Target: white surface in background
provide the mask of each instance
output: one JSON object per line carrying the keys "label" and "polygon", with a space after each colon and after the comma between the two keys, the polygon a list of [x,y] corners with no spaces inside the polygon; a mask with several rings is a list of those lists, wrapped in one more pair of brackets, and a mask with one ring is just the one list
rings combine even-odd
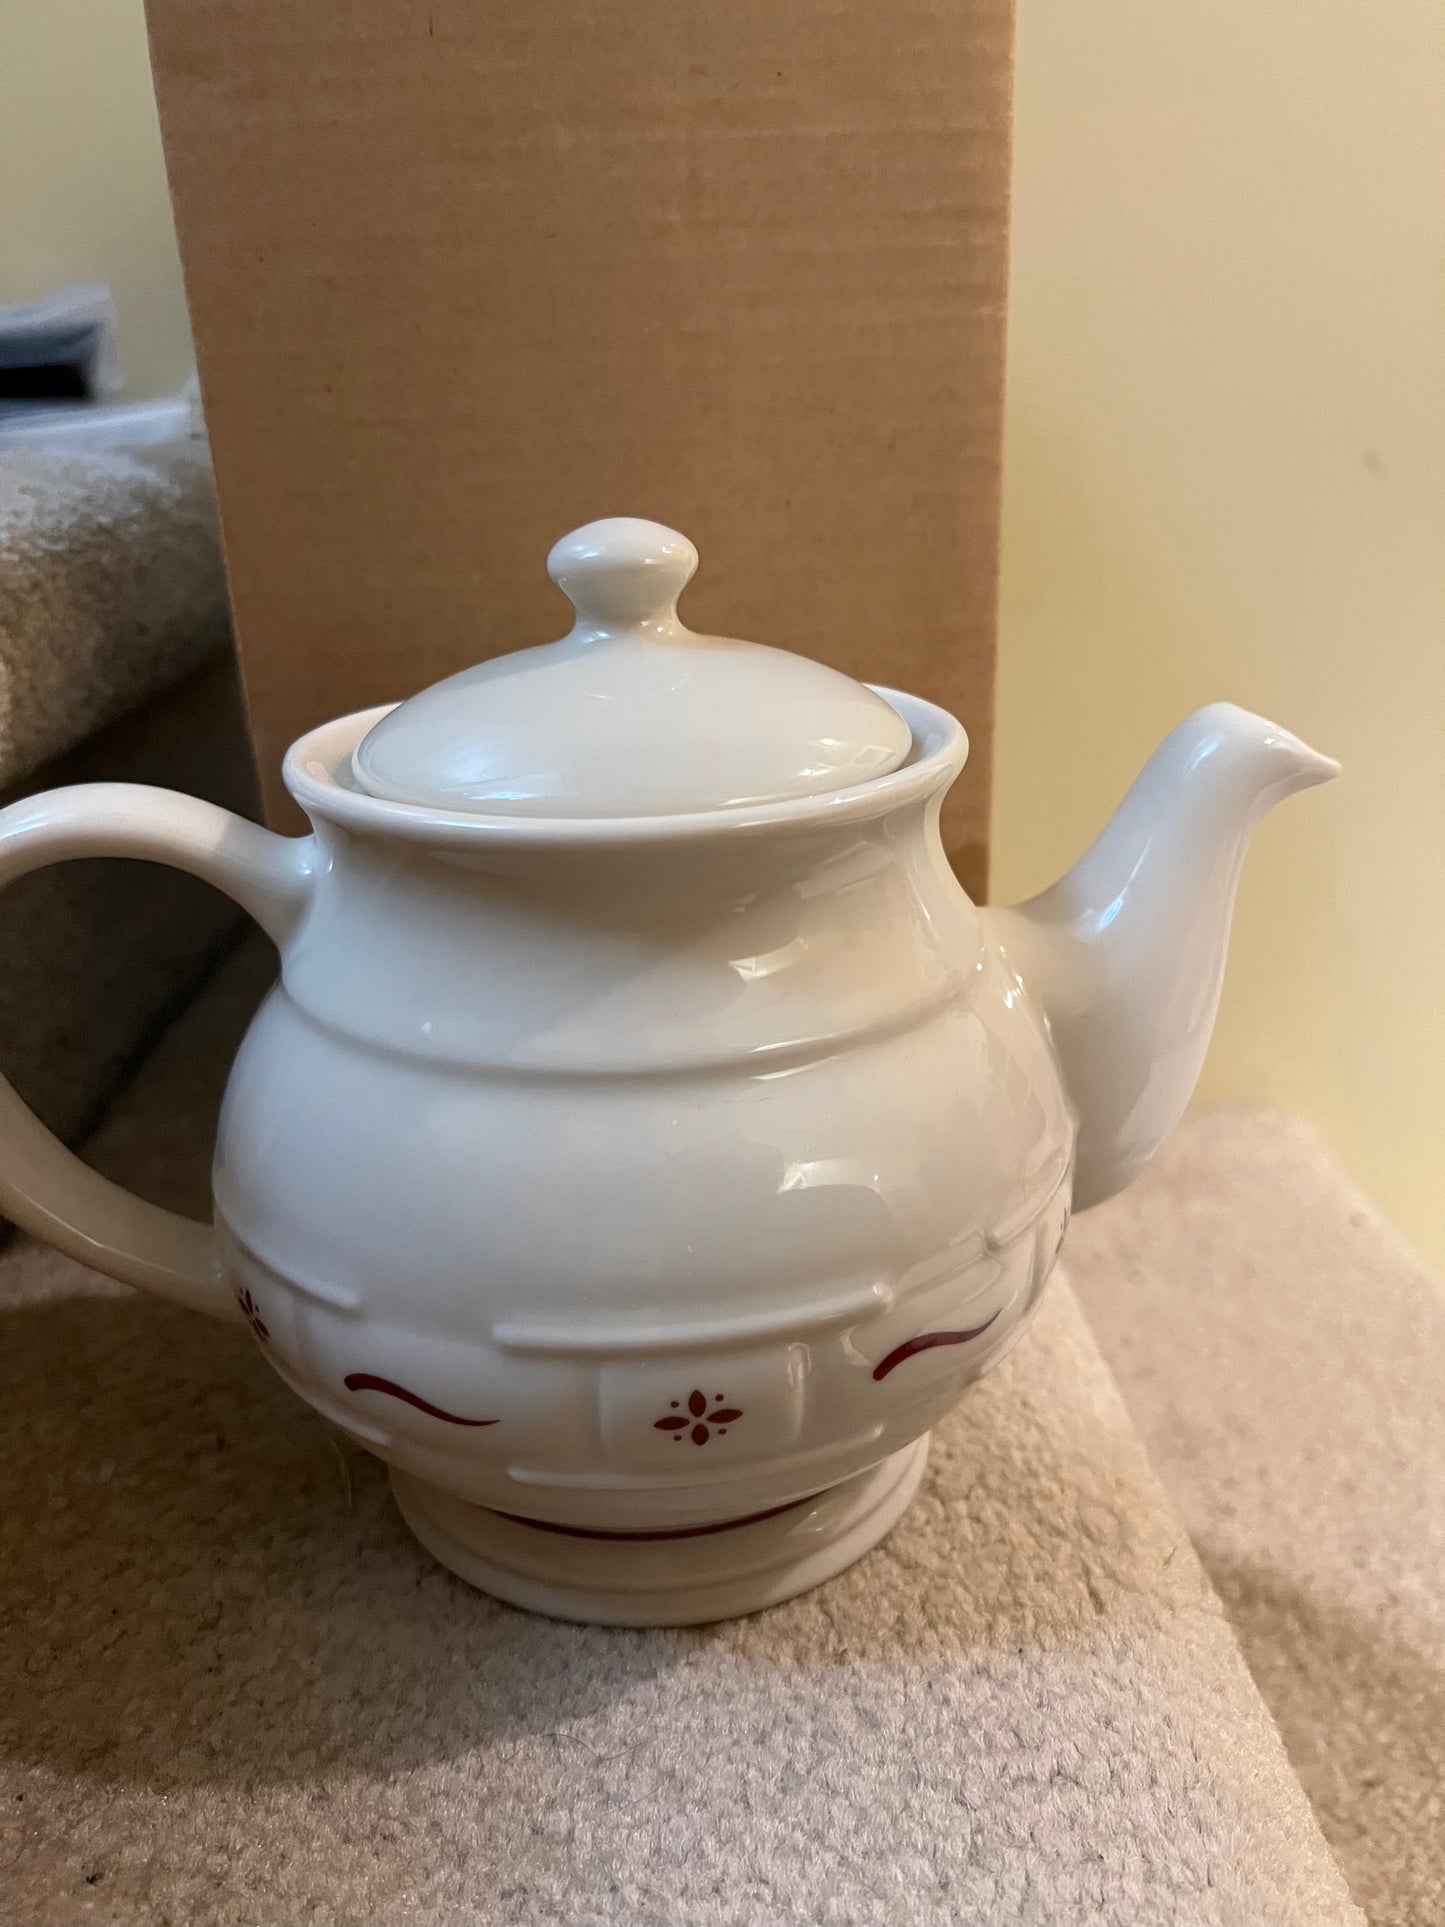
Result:
{"label": "white surface in background", "polygon": [[205,433],[193,385],[177,395],[153,401],[128,404],[72,405],[41,409],[0,422],[0,450],[15,447],[56,447],[71,451],[151,445]]}

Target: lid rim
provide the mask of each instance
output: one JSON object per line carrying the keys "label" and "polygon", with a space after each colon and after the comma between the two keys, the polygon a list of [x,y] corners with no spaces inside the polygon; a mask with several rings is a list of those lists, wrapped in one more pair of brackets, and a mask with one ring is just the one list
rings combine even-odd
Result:
{"label": "lid rim", "polygon": [[339,760],[350,768],[350,752],[369,729],[400,704],[390,704],[336,718],[306,733],[287,749],[282,771],[286,789],[305,810],[348,829],[395,835],[405,840],[469,844],[515,850],[599,849],[682,843],[725,835],[830,828],[873,818],[952,785],[968,761],[969,741],[963,725],[949,712],[921,698],[881,685],[865,684],[908,724],[914,749],[923,749],[895,768],[836,788],[757,804],[710,806],[670,813],[568,817],[455,810],[432,804],[405,801],[342,785],[316,758],[323,738],[339,736]]}

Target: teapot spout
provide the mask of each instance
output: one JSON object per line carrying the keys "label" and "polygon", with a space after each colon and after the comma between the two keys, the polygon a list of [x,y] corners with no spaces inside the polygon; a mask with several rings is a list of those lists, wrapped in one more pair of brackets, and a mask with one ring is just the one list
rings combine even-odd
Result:
{"label": "teapot spout", "polygon": [[1136,1177],[1181,1116],[1197,1082],[1217,1011],[1233,904],[1249,835],[1262,816],[1285,796],[1336,776],[1340,766],[1277,726],[1232,704],[1214,704],[1187,718],[1156,750],[1101,835],[1070,871],[1047,891],[1018,907],[984,913],[1005,959],[1046,1014],[1065,1084],[1080,1119],[1074,1202],[1081,1210],[1114,1194]]}

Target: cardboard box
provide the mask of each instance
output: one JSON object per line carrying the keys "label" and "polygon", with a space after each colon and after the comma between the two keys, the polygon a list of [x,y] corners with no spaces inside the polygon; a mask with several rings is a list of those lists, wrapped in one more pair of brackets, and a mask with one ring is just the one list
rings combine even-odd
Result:
{"label": "cardboard box", "polygon": [[299,731],[339,711],[401,696],[474,660],[562,633],[567,611],[542,566],[553,539],[606,513],[647,515],[685,530],[704,558],[683,606],[689,623],[811,653],[868,679],[911,687],[964,717],[974,756],[946,816],[946,836],[970,885],[981,888],[987,847],[1006,264],[1011,28],[1009,0],[755,0],[483,5],[473,0],[147,0],[160,110],[218,483],[248,701],[274,817],[285,820],[278,759]]}

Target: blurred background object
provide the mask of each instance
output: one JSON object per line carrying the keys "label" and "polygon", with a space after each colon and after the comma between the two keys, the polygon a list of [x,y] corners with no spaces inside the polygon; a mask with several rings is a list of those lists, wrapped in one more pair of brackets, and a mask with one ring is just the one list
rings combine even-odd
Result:
{"label": "blurred background object", "polygon": [[125,396],[140,399],[169,395],[180,389],[194,366],[153,97],[142,0],[9,0],[0,12],[0,257],[0,303],[37,302],[74,281],[106,283],[114,300],[116,353]]}
{"label": "blurred background object", "polygon": [[[993,896],[1016,897],[1045,882],[1105,816],[1153,741],[1192,705],[1222,695],[1276,715],[1346,764],[1340,785],[1266,825],[1244,880],[1221,1019],[1203,1094],[1272,1102],[1309,1117],[1436,1266],[1445,1263],[1445,1022],[1437,960],[1445,944],[1445,784],[1438,738],[1445,713],[1445,358],[1440,354],[1445,248],[1445,146],[1438,133],[1445,64],[1445,11],[1416,0],[1383,11],[1340,0],[1306,10],[1261,9],[1233,0],[1208,10],[1107,0],[1091,10],[1023,5],[1018,22],[1015,213]],[[190,371],[189,348],[148,70],[142,0],[19,0],[6,10],[0,55],[0,301],[31,301],[72,280],[101,278],[112,288],[126,396],[171,395]]]}
{"label": "blurred background object", "polygon": [[[258,805],[233,656],[209,456],[191,376],[190,344],[156,129],[141,7],[23,1],[0,11],[0,406],[0,802],[78,781],[137,781],[185,789],[246,812]],[[237,937],[240,915],[206,886],[153,865],[91,859],[28,876],[8,891],[0,931],[0,1063],[50,1127],[71,1139],[89,1127],[149,1043]]]}
{"label": "blurred background object", "polygon": [[105,283],[89,282],[68,287],[37,301],[0,305],[0,423],[97,403],[107,400],[120,385],[115,349],[113,300]]}

